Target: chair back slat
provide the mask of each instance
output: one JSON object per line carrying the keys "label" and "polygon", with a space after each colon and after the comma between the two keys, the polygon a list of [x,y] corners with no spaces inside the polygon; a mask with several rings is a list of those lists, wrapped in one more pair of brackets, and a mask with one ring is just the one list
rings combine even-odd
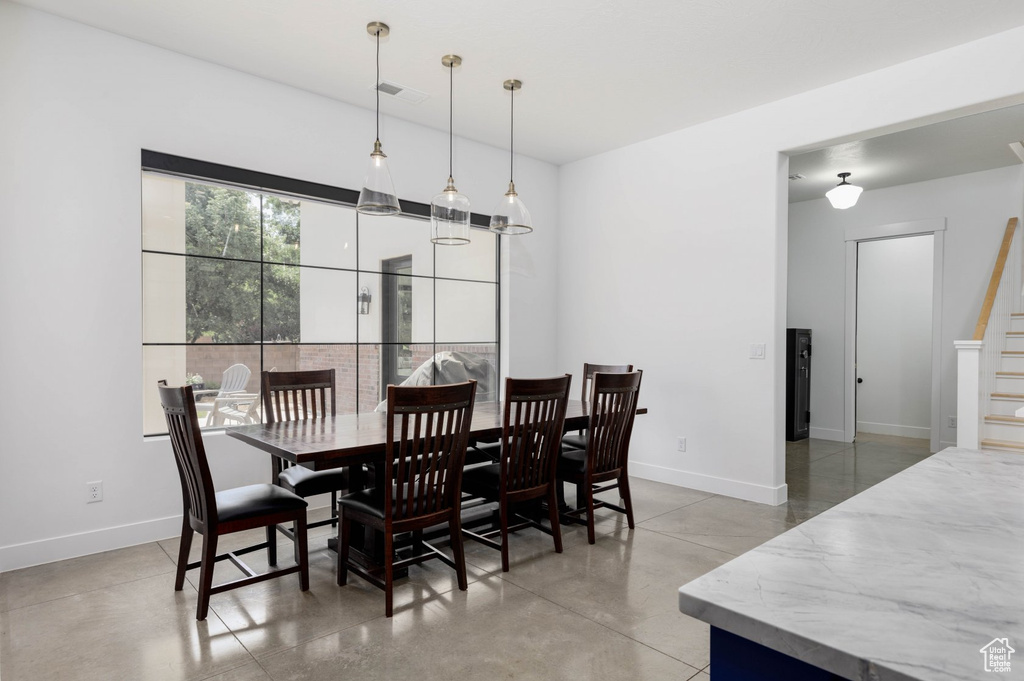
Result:
{"label": "chair back slat", "polygon": [[196,411],[192,385],[178,388],[167,387],[166,382],[161,380],[158,388],[182,488],[184,512],[204,526],[216,521],[217,514],[215,494]]}
{"label": "chair back slat", "polygon": [[384,480],[385,494],[385,508],[390,510],[392,520],[406,520],[444,511],[458,506],[462,474],[475,397],[476,381],[469,381],[460,384],[419,387],[404,387],[388,386],[387,437]]}
{"label": "chair back slat", "polygon": [[589,439],[587,445],[588,474],[597,475],[622,469],[626,464],[629,442],[633,425],[642,375],[642,371],[627,373],[594,373],[590,401]]}
{"label": "chair back slat", "polygon": [[505,493],[524,492],[547,486],[554,478],[572,376],[567,374],[561,377],[540,379],[506,379],[501,462],[502,488]]}

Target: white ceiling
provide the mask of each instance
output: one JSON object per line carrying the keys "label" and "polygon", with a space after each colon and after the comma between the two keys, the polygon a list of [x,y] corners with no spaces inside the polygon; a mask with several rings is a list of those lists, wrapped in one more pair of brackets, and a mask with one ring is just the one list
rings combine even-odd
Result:
{"label": "white ceiling", "polygon": [[440,56],[455,52],[465,59],[456,73],[456,134],[507,149],[508,105],[501,81],[515,76],[525,83],[517,99],[517,150],[534,157],[562,164],[1023,25],[1024,3],[1017,0],[698,0],[519,0],[500,2],[481,0],[413,1],[387,0],[20,0],[23,4],[162,47],[367,108],[373,108],[374,44],[364,25],[378,19],[391,25],[392,35],[382,42],[382,77],[432,95],[418,106],[382,98],[382,110],[388,115],[447,130],[447,75]]}
{"label": "white ceiling", "polygon": [[789,181],[789,201],[794,202],[823,198],[825,193],[839,182],[837,173],[850,172],[849,182],[869,190],[1014,165],[1022,162],[1009,147],[1009,143],[1024,140],[1024,104],[963,117],[877,137],[842,144],[790,157],[790,174],[798,173],[806,177]]}

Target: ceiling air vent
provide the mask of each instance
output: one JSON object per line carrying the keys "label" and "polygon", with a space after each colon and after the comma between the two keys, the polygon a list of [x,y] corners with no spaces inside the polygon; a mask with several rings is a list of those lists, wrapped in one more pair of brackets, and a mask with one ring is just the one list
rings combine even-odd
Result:
{"label": "ceiling air vent", "polygon": [[799,173],[789,174],[789,180],[793,180],[792,181],[805,179],[805,176]]}
{"label": "ceiling air vent", "polygon": [[[428,98],[428,94],[396,83],[382,80],[377,88],[380,93],[411,104],[417,104]],[[374,85],[370,85],[370,89],[374,90]]]}

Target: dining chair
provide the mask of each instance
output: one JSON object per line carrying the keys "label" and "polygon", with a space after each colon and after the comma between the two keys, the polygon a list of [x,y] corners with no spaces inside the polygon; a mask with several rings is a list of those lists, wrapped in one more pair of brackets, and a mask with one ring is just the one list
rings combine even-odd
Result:
{"label": "dining chair", "polygon": [[[390,384],[387,389],[387,436],[383,466],[377,466],[375,487],[345,495],[340,499],[341,519],[339,528],[338,585],[346,585],[349,569],[386,593],[386,617],[392,617],[394,570],[437,557],[456,571],[459,590],[468,589],[461,525],[461,478],[475,401],[476,381],[462,383],[419,387],[398,387]],[[383,567],[365,568],[350,557],[353,521],[383,533]],[[423,530],[444,523],[448,525],[453,559],[423,540]],[[395,534],[410,532],[413,538],[413,555],[396,562],[394,552]]]}
{"label": "dining chair", "polygon": [[[206,620],[211,595],[288,574],[299,573],[301,591],[309,589],[309,576],[306,546],[306,500],[272,484],[257,484],[215,492],[202,437],[191,385],[178,388],[167,387],[166,381],[161,381],[158,388],[181,485],[183,505],[183,520],[174,587],[175,591],[182,591],[187,570],[200,567],[196,620]],[[270,549],[277,542],[273,527],[284,522],[294,522],[299,559],[295,566],[257,574],[238,557],[267,547],[270,566],[277,562],[270,559]],[[261,527],[266,527],[266,541],[244,549],[217,555],[219,536]],[[212,582],[215,563],[227,559],[248,576],[213,587]],[[188,558],[195,531],[203,536],[202,560],[189,563]]]}
{"label": "dining chair", "polygon": [[[499,528],[480,533],[463,530],[464,535],[501,551],[502,572],[509,571],[509,534],[525,527],[534,527],[552,536],[556,553],[563,552],[556,494],[555,474],[571,381],[571,374],[562,377],[539,379],[506,379],[504,413],[501,441],[497,443],[498,463],[470,468],[463,473],[462,492],[498,502]],[[542,499],[547,499],[550,527],[544,527],[536,518],[513,512],[514,508],[533,501],[538,508]],[[490,538],[496,535],[500,536],[499,543]],[[513,515],[518,522],[512,526]]]}
{"label": "dining chair", "polygon": [[[633,371],[633,365],[611,365],[584,363],[583,376],[581,387],[581,401],[586,403],[591,391],[592,377],[595,372],[608,373],[627,373]],[[562,439],[563,446],[582,450],[586,448],[587,436],[587,430],[580,430],[575,433],[565,434]]]}
{"label": "dining chair", "polygon": [[[314,420],[336,415],[336,395],[335,368],[322,370],[292,371],[264,371],[261,375],[261,391],[263,396],[265,422],[269,424],[278,422]],[[348,468],[314,470],[302,465],[296,465],[278,456],[272,456],[272,482],[305,499],[318,494],[331,494],[331,518],[307,524],[309,528],[337,524],[338,509],[337,502],[338,492],[349,488],[350,480]],[[280,532],[294,541],[294,532],[285,527],[277,527]]]}
{"label": "dining chair", "polygon": [[[578,521],[577,515],[585,514],[589,544],[595,544],[594,512],[596,508],[607,507],[626,515],[629,529],[635,528],[627,470],[628,452],[642,375],[642,370],[629,373],[594,373],[589,401],[590,410],[588,426],[588,437],[585,449],[563,449],[558,462],[557,473],[560,488],[565,481],[575,483],[577,496],[576,509],[562,513],[565,519]],[[623,507],[595,499],[595,495],[615,488],[619,489]],[[600,483],[610,483],[600,488]]]}

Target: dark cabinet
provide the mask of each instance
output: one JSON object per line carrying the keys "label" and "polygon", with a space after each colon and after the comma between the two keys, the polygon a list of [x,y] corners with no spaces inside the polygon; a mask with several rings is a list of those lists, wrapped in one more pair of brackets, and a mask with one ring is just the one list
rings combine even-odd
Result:
{"label": "dark cabinet", "polygon": [[787,329],[786,380],[786,440],[791,441],[809,438],[810,406],[811,329]]}

